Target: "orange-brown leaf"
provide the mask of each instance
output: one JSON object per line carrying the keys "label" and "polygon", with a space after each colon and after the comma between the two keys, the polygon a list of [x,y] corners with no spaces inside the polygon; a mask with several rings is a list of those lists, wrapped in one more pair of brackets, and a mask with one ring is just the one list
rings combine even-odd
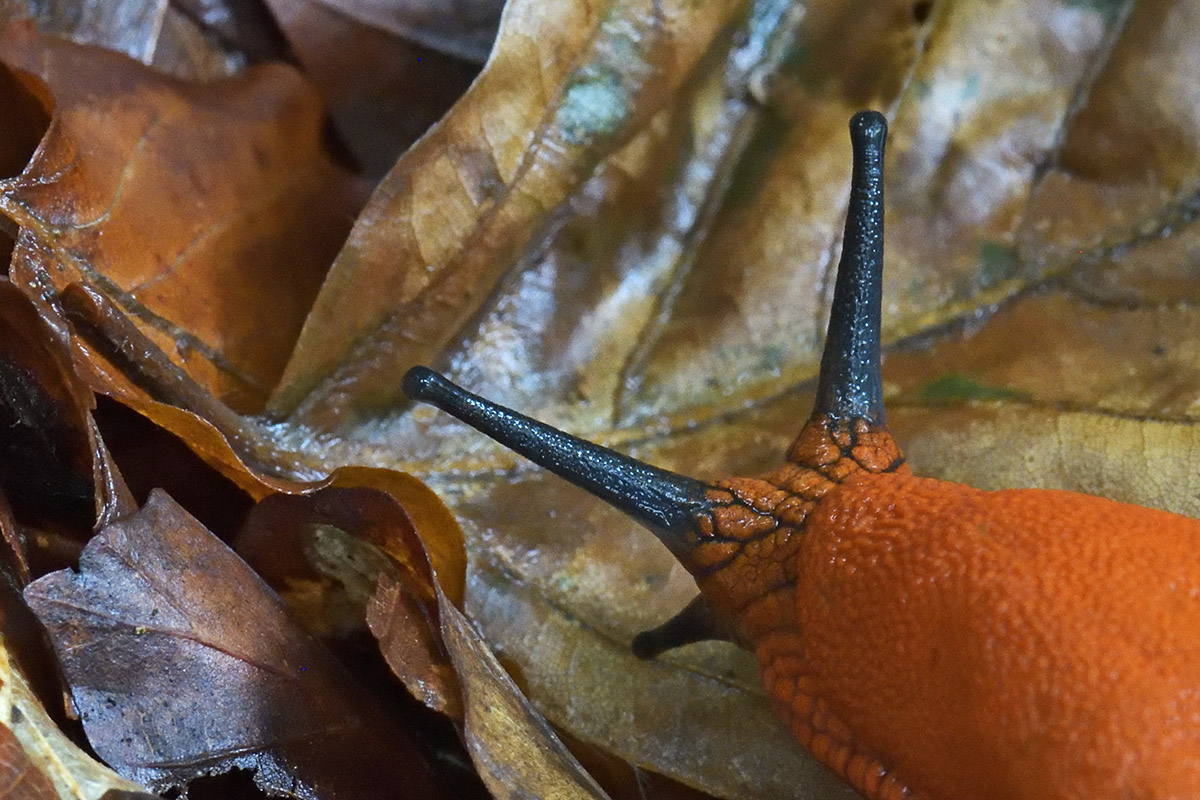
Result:
{"label": "orange-brown leaf", "polygon": [[[356,484],[339,473],[347,488],[332,486],[305,496],[277,495],[265,498],[251,512],[236,541],[237,551],[302,614],[309,629],[327,635],[343,635],[367,625],[378,640],[386,662],[419,701],[452,717],[461,717],[460,689],[438,631],[439,610],[433,572],[418,532],[424,537],[456,538],[461,553],[461,532],[447,513],[448,531],[418,529],[407,507],[385,492]],[[455,581],[461,589],[461,566]],[[428,489],[422,490],[437,502]]]}
{"label": "orange-brown leaf", "polygon": [[279,65],[255,69],[229,81],[190,83],[168,78],[111,52],[37,36],[28,26],[9,26],[0,40],[0,59],[45,81],[56,104],[52,126],[32,162],[20,176],[0,183],[0,210],[27,232],[13,258],[12,278],[36,296],[51,295],[76,281],[95,287],[131,316],[150,340],[217,396],[241,409],[256,410],[277,379],[330,260],[344,237],[358,201],[358,189],[322,155],[320,137],[321,110],[313,91],[291,70]]}

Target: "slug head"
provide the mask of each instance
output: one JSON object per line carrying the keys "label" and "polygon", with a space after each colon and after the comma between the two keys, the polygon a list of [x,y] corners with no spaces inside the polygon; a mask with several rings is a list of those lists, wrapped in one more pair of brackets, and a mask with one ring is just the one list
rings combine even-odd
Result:
{"label": "slug head", "polygon": [[790,620],[790,587],[795,587],[795,562],[807,519],[825,494],[853,474],[906,471],[902,455],[885,428],[880,375],[880,304],[883,244],[883,154],[887,125],[880,113],[857,113],[850,122],[853,168],[847,223],[813,414],[788,452],[788,464],[763,477],[705,483],[652,466],[565,433],[469,393],[426,367],[414,367],[404,376],[403,389],[412,399],[431,403],[633,517],[653,532],[697,579],[702,595],[664,626],[639,636],[633,646],[638,655],[651,656],[668,648],[703,639],[724,638],[747,644]]}

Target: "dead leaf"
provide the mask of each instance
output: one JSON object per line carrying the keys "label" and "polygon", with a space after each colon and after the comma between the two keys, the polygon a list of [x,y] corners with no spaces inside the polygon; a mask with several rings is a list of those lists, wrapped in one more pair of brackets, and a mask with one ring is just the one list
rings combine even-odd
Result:
{"label": "dead leaf", "polygon": [[[1049,291],[1023,296],[1006,305],[979,326],[961,337],[940,341],[931,346],[911,347],[889,354],[887,369],[890,405],[996,399],[1036,399],[1038,404],[1120,414],[1180,419],[1200,416],[1200,315],[1183,302],[1191,289],[1179,284],[1183,294],[1160,303],[1096,304],[1078,291]],[[938,396],[937,391],[946,376],[957,375],[973,385]]]}
{"label": "dead leaf", "polygon": [[74,530],[81,543],[96,524],[103,524],[133,509],[133,504],[100,439],[91,413],[95,402],[91,391],[74,371],[69,346],[69,334],[63,321],[40,313],[33,303],[9,281],[0,279],[0,425],[6,432],[0,443],[0,481],[9,496],[17,499],[18,511]]}
{"label": "dead leaf", "polygon": [[340,245],[358,203],[359,187],[325,160],[320,145],[320,109],[314,93],[290,70],[280,65],[251,70],[227,82],[189,83],[166,78],[114,53],[36,36],[27,26],[8,27],[0,43],[0,57],[11,66],[34,73],[48,85],[55,101],[55,121],[33,160],[21,176],[0,183],[0,210],[30,235],[19,244],[11,270],[12,279],[37,297],[54,294],[75,281],[92,287],[132,316],[148,339],[215,395],[241,410],[255,410],[275,382],[332,255]]}
{"label": "dead leaf", "polygon": [[56,797],[55,788],[49,779],[36,767],[31,764],[16,738],[8,728],[0,726],[0,798],[7,800],[51,800]]}
{"label": "dead leaf", "polygon": [[908,459],[921,474],[989,489],[1033,487],[1068,489],[1200,518],[1200,495],[1195,490],[1200,461],[1200,432],[1193,421],[1167,421],[1085,411],[1064,412],[1052,407],[1035,407],[1019,401],[952,408],[901,408],[890,417],[893,427],[901,433]]}
{"label": "dead leaf", "polygon": [[598,800],[608,797],[557,738],[541,716],[530,705],[461,613],[442,597],[442,632],[463,683],[465,712],[465,736],[468,747],[484,781],[498,800],[525,798],[552,798],[564,800],[587,798]]}
{"label": "dead leaf", "polygon": [[[418,44],[426,37],[412,38],[417,29],[398,24],[387,26],[393,13],[404,14],[400,3],[340,3],[318,0],[269,0],[268,4],[310,79],[319,87],[342,140],[364,173],[379,179],[392,168],[400,154],[430,128],[463,92],[478,72],[478,65]],[[429,14],[423,22],[439,21],[453,32],[463,16],[488,12],[488,2],[465,3],[457,16],[424,1],[419,5]],[[476,39],[482,39],[484,56],[494,34],[498,5],[488,29],[485,18],[476,20],[480,28],[458,33],[474,47]],[[456,39],[447,35],[437,41],[450,45]]]}
{"label": "dead leaf", "polygon": [[500,0],[316,0],[322,4],[364,24],[421,44],[425,47],[471,61],[483,63],[491,49],[504,3]]}
{"label": "dead leaf", "polygon": [[25,596],[49,629],[90,741],[99,754],[120,771],[153,787],[183,786],[194,777],[242,767],[255,770],[255,781],[266,790],[301,798],[392,798],[400,785],[413,797],[438,797],[430,766],[323,648],[294,625],[278,599],[244,563],[164,494],[156,491],[140,512],[101,531],[84,550],[79,573],[58,572],[30,584]]}
{"label": "dead leaf", "polygon": [[251,418],[243,418],[221,403],[148,341],[129,318],[100,293],[75,283],[64,288],[60,298],[63,312],[72,325],[75,371],[92,387],[131,408],[184,441],[198,455],[256,499],[276,491],[301,492],[315,487],[277,476],[290,473],[315,480],[323,475],[318,469],[301,473],[293,457],[274,446],[266,428]]}
{"label": "dead leaf", "polygon": [[461,533],[451,517],[449,531],[421,530],[422,539],[406,508],[386,493],[375,489],[330,487],[305,496],[276,495],[263,499],[250,513],[235,544],[238,551],[301,615],[309,630],[327,636],[343,636],[367,625],[378,640],[384,659],[414,697],[435,710],[461,719],[460,688],[438,632],[439,611],[433,573],[421,540],[457,538],[461,551]]}
{"label": "dead leaf", "polygon": [[1105,3],[1096,6],[1119,19],[1129,14],[1108,58],[1098,65],[1085,100],[1064,131],[1055,164],[1043,177],[1030,201],[1026,223],[1017,240],[1022,262],[1042,266],[1076,262],[1079,255],[1100,256],[1125,244],[1172,236],[1174,229],[1195,217],[1190,209],[1200,178],[1200,158],[1194,136],[1200,92],[1191,77],[1195,56],[1194,32],[1200,24],[1200,9],[1187,2],[1155,0],[1143,4]]}
{"label": "dead leaf", "polygon": [[506,6],[494,54],[482,75],[436,129],[408,152],[377,190],[331,270],[270,407],[321,429],[345,428],[354,416],[389,407],[401,398],[397,378],[412,362],[428,360],[454,339],[524,250],[546,233],[553,211],[575,193],[600,163],[612,157],[664,107],[720,29],[738,15],[741,3],[730,0],[700,4],[641,0],[604,4],[583,0],[550,4],[520,0]]}
{"label": "dead leaf", "polygon": [[56,797],[62,800],[95,800],[102,797],[124,797],[133,800],[150,800],[140,786],[124,779],[86,755],[62,733],[34,696],[20,672],[14,669],[2,640],[0,640],[0,746],[0,797],[13,800],[49,800]]}
{"label": "dead leaf", "polygon": [[[338,469],[330,477],[330,487],[368,488],[384,492],[396,502],[410,521],[424,551],[441,590],[452,603],[461,607],[463,601],[466,561],[461,530],[453,513],[429,487],[411,475],[391,470],[349,466]],[[402,562],[412,559],[415,549],[409,546],[400,547],[391,537],[371,537],[369,541]],[[413,569],[421,569],[419,562]]]}
{"label": "dead leaf", "polygon": [[[409,469],[427,479],[463,517],[471,559],[466,608],[550,720],[629,759],[728,797],[834,797],[845,791],[804,758],[768,714],[750,658],[719,646],[692,647],[645,666],[627,653],[632,634],[666,619],[689,599],[694,585],[647,534],[435,412],[397,403],[395,386],[402,369],[419,360],[437,363],[474,391],[664,466],[704,478],[755,473],[777,463],[810,409],[794,388],[816,373],[850,169],[844,122],[862,104],[891,109],[885,336],[937,335],[949,321],[986,316],[1009,299],[993,330],[951,361],[967,382],[1013,394],[1005,407],[1048,411],[1059,401],[1077,407],[1103,442],[1115,413],[1192,419],[1200,357],[1190,342],[1193,256],[1196,137],[1182,134],[1197,113],[1187,88],[1196,46],[1190,8],[1178,4],[1076,3],[966,0],[949,5],[809,3],[783,59],[769,58],[781,28],[763,25],[773,4],[752,2],[731,39],[710,39],[710,55],[684,77],[668,101],[594,162],[551,163],[562,190],[514,226],[503,201],[450,203],[472,183],[453,127],[483,105],[490,68],[440,132],[410,154],[369,213],[389,207],[405,244],[367,234],[383,218],[364,216],[320,298],[274,402],[293,414],[281,437],[312,464],[363,463]],[[1076,469],[1077,485],[1105,488],[1157,474],[1132,427],[1114,443],[1113,461]],[[944,403],[912,394],[940,377],[948,350],[934,350],[886,372],[893,397],[912,405]],[[741,88],[765,105],[749,134],[731,120],[731,53],[753,60]],[[1138,129],[1126,152],[1133,166],[1104,162],[1104,119]],[[1024,447],[1058,453],[1053,428],[1035,425]],[[1161,142],[1124,109],[1145,106],[1169,133]],[[538,159],[540,139],[512,139],[512,163]],[[1053,274],[1074,277],[1064,296],[1029,293]],[[936,439],[935,449],[973,453],[962,431]],[[1136,493],[1158,504],[1172,492],[1150,477]],[[1157,267],[1152,275],[1122,266],[1127,252]],[[402,273],[368,267],[386,258],[415,264]],[[509,240],[473,224],[481,219],[518,233]],[[562,93],[548,93],[540,108],[553,121]],[[916,443],[913,464],[942,463]],[[722,179],[692,180],[700,167],[711,167]],[[346,317],[362,321],[362,328],[335,328]],[[567,166],[585,173],[577,183],[564,178]],[[503,26],[494,68],[507,51]]]}
{"label": "dead leaf", "polygon": [[[246,59],[242,52],[208,35],[184,7],[186,3],[165,2],[161,0],[111,0],[101,3],[79,2],[48,5],[28,0],[8,0],[14,11],[13,19],[30,17],[42,33],[123,53],[133,59],[180,78],[207,80],[228,77],[246,66]],[[24,13],[15,12],[18,6],[24,6]]]}
{"label": "dead leaf", "polygon": [[[888,177],[889,258],[885,331],[890,343],[910,334],[948,337],[934,350],[892,358],[887,374],[894,424],[918,470],[990,485],[1064,485],[1190,512],[1194,485],[1191,436],[1200,356],[1191,345],[1197,160],[1193,9],[1184,3],[1076,2],[808,3],[798,24],[779,0],[685,6],[628,1],[607,5],[511,3],[494,58],[469,95],[400,165],[380,189],[330,275],[272,402],[291,418],[269,428],[241,421],[265,463],[300,478],[346,464],[417,468],[464,518],[472,561],[465,607],[551,720],[630,759],[727,797],[845,797],[849,792],[803,756],[767,711],[752,661],[720,645],[693,646],[645,664],[628,652],[631,635],[677,611],[695,587],[646,533],[429,410],[413,412],[398,399],[398,376],[415,360],[437,361],[475,390],[650,460],[703,478],[757,472],[776,463],[809,410],[794,388],[815,373],[849,173],[844,120],[862,104],[884,106],[893,120]],[[987,315],[1003,300],[1010,304],[960,348],[941,325]],[[1056,274],[1064,279],[1047,295],[1031,291]]]}

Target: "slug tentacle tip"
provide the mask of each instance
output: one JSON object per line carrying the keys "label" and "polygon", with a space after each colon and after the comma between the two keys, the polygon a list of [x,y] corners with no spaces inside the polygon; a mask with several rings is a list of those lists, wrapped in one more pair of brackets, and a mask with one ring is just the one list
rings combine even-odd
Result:
{"label": "slug tentacle tip", "polygon": [[402,380],[402,391],[411,399],[419,401],[427,401],[435,395],[437,385],[442,376],[426,366],[414,366],[406,372]]}
{"label": "slug tentacle tip", "polygon": [[423,366],[415,366],[403,378],[402,387],[409,398],[432,404],[557,475],[582,488],[629,515],[655,533],[683,563],[688,564],[698,541],[695,535],[696,521],[711,508],[706,485],[700,481],[650,465],[620,453],[572,435],[466,391],[435,371]]}
{"label": "slug tentacle tip", "polygon": [[851,188],[844,234],[813,416],[848,422],[857,418],[882,427],[885,419],[880,372],[880,315],[882,284],[884,223],[883,162],[887,125],[882,113],[863,110],[853,117],[849,124],[853,158]]}

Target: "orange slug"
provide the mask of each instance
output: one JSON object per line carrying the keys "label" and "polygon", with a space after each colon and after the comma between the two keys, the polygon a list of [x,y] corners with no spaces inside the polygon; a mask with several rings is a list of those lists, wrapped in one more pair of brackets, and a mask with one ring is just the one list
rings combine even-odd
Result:
{"label": "orange slug", "polygon": [[850,206],[814,411],[779,469],[761,477],[699,482],[588,443],[474,396],[423,366],[408,371],[403,384],[410,397],[436,405],[634,517],[657,535],[696,578],[701,595],[671,621],[634,639],[634,651],[648,658],[673,646],[706,638],[728,638],[756,652],[764,686],[781,718],[814,755],[871,800],[1195,800],[1200,797],[1200,521],[1078,493],[1044,490],[987,491],[913,475],[885,425],[879,368],[879,317],[883,247],[883,153],[887,122],[876,112],[861,112],[850,121],[854,159]]}

